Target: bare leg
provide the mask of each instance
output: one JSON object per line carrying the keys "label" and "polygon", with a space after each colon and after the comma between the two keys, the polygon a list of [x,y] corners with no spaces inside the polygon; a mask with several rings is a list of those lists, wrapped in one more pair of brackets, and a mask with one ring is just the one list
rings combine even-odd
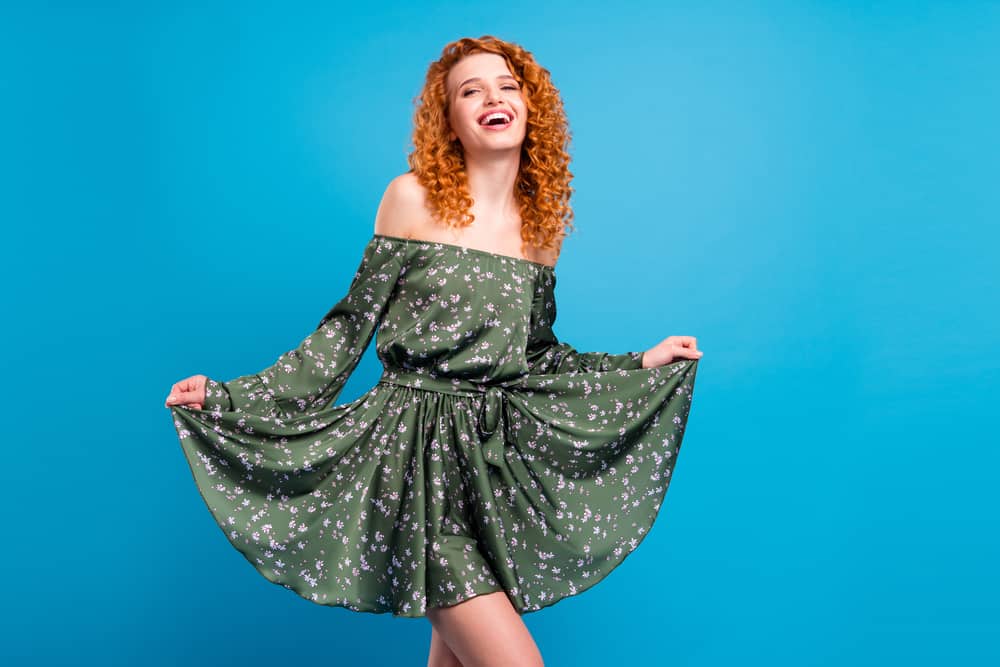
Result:
{"label": "bare leg", "polygon": [[513,607],[504,590],[476,596],[452,606],[429,608],[425,614],[434,628],[463,667],[508,667],[513,664],[522,667],[544,667],[540,651],[522,619]]}
{"label": "bare leg", "polygon": [[431,641],[427,667],[464,667],[441,637],[437,629],[432,626]]}

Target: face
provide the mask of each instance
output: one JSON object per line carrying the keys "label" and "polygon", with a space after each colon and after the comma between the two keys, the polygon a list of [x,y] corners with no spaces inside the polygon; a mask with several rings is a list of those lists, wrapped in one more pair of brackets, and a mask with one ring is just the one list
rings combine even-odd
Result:
{"label": "face", "polygon": [[[491,152],[521,148],[526,132],[526,107],[520,86],[509,70],[503,57],[492,53],[477,53],[466,56],[452,67],[446,79],[446,85],[449,102],[448,120],[451,127],[450,140],[459,139],[466,152]],[[502,123],[494,117],[491,124],[490,120],[493,113],[503,113],[508,120]]]}

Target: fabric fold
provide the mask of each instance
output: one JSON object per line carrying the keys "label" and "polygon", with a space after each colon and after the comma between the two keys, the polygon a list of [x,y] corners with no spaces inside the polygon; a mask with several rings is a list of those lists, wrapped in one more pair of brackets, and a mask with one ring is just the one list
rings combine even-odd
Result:
{"label": "fabric fold", "polygon": [[[209,378],[203,409],[171,406],[171,416],[195,485],[228,542],[265,578],[314,603],[365,612],[423,618],[428,608],[453,605],[478,595],[502,590],[520,614],[536,611],[596,585],[635,550],[652,528],[673,475],[689,417],[698,361],[684,360],[643,370],[641,353],[580,352],[555,337],[554,269],[543,264],[474,249],[376,234],[366,247],[347,294],[330,309],[310,335],[266,369],[225,382]],[[378,382],[353,402],[336,404],[342,389],[373,339],[384,370]]]}

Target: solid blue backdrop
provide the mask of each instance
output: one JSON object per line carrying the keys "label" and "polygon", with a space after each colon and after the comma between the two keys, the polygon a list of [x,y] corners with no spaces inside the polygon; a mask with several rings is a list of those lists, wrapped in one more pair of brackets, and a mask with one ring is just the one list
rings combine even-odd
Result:
{"label": "solid blue backdrop", "polygon": [[[4,311],[5,493],[2,555],[6,586],[1,661],[7,664],[425,665],[430,623],[318,606],[264,580],[227,542],[198,495],[163,401],[173,383],[197,372],[225,380],[264,368],[305,337],[347,287],[369,237],[381,191],[405,166],[414,104],[428,65],[454,38],[492,34],[524,45],[551,73],[564,98],[573,134],[575,231],[559,262],[557,335],[582,351],[644,350],[670,334],[695,335],[704,351],[683,451],[658,522],[640,548],[596,588],[525,617],[549,665],[985,665],[1000,662],[996,405],[1000,322],[997,294],[1000,8],[996,3],[675,3],[399,2],[363,5],[235,3],[30,8],[5,6],[0,17]],[[371,347],[339,400],[351,401],[373,385],[381,368]]]}

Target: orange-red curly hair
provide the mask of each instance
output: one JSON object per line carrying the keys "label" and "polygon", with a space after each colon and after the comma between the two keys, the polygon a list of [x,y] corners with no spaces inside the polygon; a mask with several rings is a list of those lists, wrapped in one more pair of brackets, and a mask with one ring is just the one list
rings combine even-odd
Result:
{"label": "orange-red curly hair", "polygon": [[440,59],[430,64],[422,92],[414,101],[417,107],[414,116],[413,150],[408,157],[409,166],[427,192],[427,203],[435,220],[452,227],[466,227],[474,220],[462,145],[459,140],[449,141],[449,102],[446,89],[446,78],[452,67],[466,55],[483,52],[501,55],[521,87],[527,108],[526,128],[515,191],[522,222],[521,234],[523,243],[558,251],[568,229],[572,229],[573,213],[569,203],[573,189],[570,185],[573,176],[568,167],[570,157],[568,151],[571,135],[559,92],[552,83],[549,71],[538,64],[531,53],[518,45],[487,35],[478,39],[462,38],[445,46]]}

